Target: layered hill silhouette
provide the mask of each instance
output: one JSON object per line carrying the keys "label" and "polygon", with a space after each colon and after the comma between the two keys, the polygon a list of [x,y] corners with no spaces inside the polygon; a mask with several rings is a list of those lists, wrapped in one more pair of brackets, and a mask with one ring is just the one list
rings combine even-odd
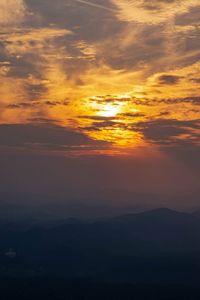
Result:
{"label": "layered hill silhouette", "polygon": [[87,223],[72,219],[47,228],[38,227],[27,230],[14,229],[7,226],[2,227],[0,231],[0,259],[1,267],[0,276],[22,277],[41,276],[59,276],[72,279],[83,278],[101,280],[140,282],[188,283],[199,284],[200,260],[200,218],[195,214],[182,213],[167,209],[156,209],[156,210],[135,214],[131,214]]}

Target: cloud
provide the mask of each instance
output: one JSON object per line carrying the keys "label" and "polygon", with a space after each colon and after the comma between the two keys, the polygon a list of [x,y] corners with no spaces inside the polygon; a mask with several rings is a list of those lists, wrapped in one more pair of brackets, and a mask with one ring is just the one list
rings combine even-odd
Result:
{"label": "cloud", "polygon": [[16,25],[20,24],[23,20],[25,16],[26,10],[26,6],[24,0],[1,0],[0,3],[0,24],[1,26]]}
{"label": "cloud", "polygon": [[97,8],[106,10],[112,12],[117,12],[117,10],[115,10],[106,6],[90,1],[78,0],[74,0],[77,2],[91,6]]}
{"label": "cloud", "polygon": [[195,83],[200,84],[200,78],[191,78],[190,81]]}
{"label": "cloud", "polygon": [[116,122],[109,120],[105,121],[107,120],[100,122],[93,122],[90,127],[87,127],[84,129],[94,131],[101,130],[103,128],[111,128],[115,126],[119,127],[119,124]]}
{"label": "cloud", "polygon": [[[1,30],[0,58],[1,100],[1,122],[12,123],[24,123],[28,120],[50,119],[55,120],[60,124],[70,125],[74,130],[89,130],[92,138],[92,129],[98,131],[94,139],[103,139],[99,132],[104,133],[104,140],[110,140],[115,135],[118,140],[131,133],[132,129],[130,123],[141,121],[148,122],[164,116],[170,119],[178,119],[183,121],[189,119],[197,119],[197,114],[194,110],[199,103],[198,74],[199,66],[193,63],[198,59],[198,30],[192,33],[192,40],[190,44],[191,32],[177,30],[177,26],[182,27],[190,25],[194,27],[197,20],[197,15],[194,10],[195,1],[138,1],[103,0],[99,1],[69,1],[61,0],[57,3],[52,1],[26,0],[27,11],[31,12],[31,17],[24,19],[23,26],[13,26],[13,32],[8,27]],[[109,111],[113,106],[119,110],[115,118],[102,116],[106,113],[113,115]],[[137,17],[131,19],[121,18],[125,11]],[[193,13],[196,21],[192,23]],[[188,21],[182,21],[182,15]],[[65,98],[68,105],[64,106]],[[110,104],[107,109],[105,104]]]}
{"label": "cloud", "polygon": [[22,103],[17,103],[9,104],[8,103],[7,108],[12,109],[22,109],[31,108],[35,106],[35,103],[27,102],[20,102]]}
{"label": "cloud", "polygon": [[167,74],[159,76],[158,81],[159,84],[174,85],[180,82],[181,78],[180,76],[170,75]]}
{"label": "cloud", "polygon": [[118,15],[120,19],[128,22],[135,21],[141,23],[145,22],[150,23],[160,23],[172,18],[178,14],[186,12],[192,7],[196,6],[199,4],[198,0],[168,0],[154,0],[150,1],[146,0],[111,0],[119,9],[119,13]]}
{"label": "cloud", "polygon": [[112,121],[113,119],[117,119],[115,117],[111,117],[101,116],[80,116],[80,118],[85,119],[93,120],[100,121]]}
{"label": "cloud", "polygon": [[183,13],[177,15],[175,19],[175,25],[180,26],[182,26],[184,30],[185,25],[186,26],[193,26],[198,27],[199,23],[200,6],[198,2],[197,4],[190,8],[187,12],[183,12]]}
{"label": "cloud", "polygon": [[180,96],[180,98],[164,99],[160,100],[160,102],[173,105],[174,104],[180,104],[187,103],[195,105],[200,105],[200,96],[192,96],[190,97],[185,97],[181,98]]}
{"label": "cloud", "polygon": [[71,30],[55,28],[50,28],[46,27],[48,28],[37,28],[17,29],[11,33],[9,32],[11,31],[0,33],[0,36],[2,40],[2,43],[4,43],[6,47],[6,50],[11,54],[16,54],[14,53],[21,54],[31,52],[35,49],[39,50],[45,46],[45,43],[54,39],[57,39],[64,36],[72,34]]}
{"label": "cloud", "polygon": [[81,148],[89,148],[91,149],[97,147],[105,147],[106,143],[99,141],[94,141],[88,137],[81,133],[78,133],[66,128],[56,125],[45,123],[40,123],[38,124],[10,124],[0,125],[0,146],[27,148],[32,149],[30,148],[56,150],[70,150],[77,149],[81,150]]}
{"label": "cloud", "polygon": [[128,113],[123,113],[118,116],[120,116],[127,118],[125,117],[131,118],[140,118],[143,117],[141,118],[145,117],[145,114],[144,113],[136,112],[130,113],[132,112],[126,112]]}
{"label": "cloud", "polygon": [[199,140],[200,122],[199,120],[191,120],[193,121],[186,120],[180,121],[182,120],[168,119],[155,119],[155,120],[143,122],[139,122],[134,125],[135,129],[143,133],[145,138],[150,141],[157,143],[161,146],[166,145],[171,145],[172,147],[176,144],[180,144],[184,141],[188,140],[192,141],[197,144],[199,144]]}

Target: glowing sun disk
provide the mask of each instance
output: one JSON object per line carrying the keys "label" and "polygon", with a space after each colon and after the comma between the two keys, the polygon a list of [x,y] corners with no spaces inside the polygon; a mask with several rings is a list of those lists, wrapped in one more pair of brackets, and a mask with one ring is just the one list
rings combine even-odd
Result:
{"label": "glowing sun disk", "polygon": [[114,117],[119,113],[120,113],[121,108],[122,107],[118,106],[108,103],[109,104],[105,104],[101,110],[100,110],[98,114],[101,116],[106,117]]}

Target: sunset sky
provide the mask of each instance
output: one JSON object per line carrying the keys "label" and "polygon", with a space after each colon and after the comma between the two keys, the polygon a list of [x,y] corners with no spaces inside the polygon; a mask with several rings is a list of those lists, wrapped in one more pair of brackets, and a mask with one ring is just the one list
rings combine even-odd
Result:
{"label": "sunset sky", "polygon": [[0,0],[0,153],[1,205],[7,214],[13,212],[13,206],[20,215],[26,211],[54,215],[97,215],[140,210],[151,207],[167,206],[184,210],[200,209],[200,0],[55,0]]}

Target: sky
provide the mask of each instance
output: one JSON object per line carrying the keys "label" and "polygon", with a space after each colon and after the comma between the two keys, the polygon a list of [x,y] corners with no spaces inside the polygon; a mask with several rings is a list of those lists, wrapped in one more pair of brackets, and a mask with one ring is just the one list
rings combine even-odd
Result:
{"label": "sky", "polygon": [[73,0],[0,0],[0,177],[1,181],[0,198],[1,213],[5,216],[46,216],[50,217],[81,216],[91,216],[124,213],[163,206],[182,210],[191,210],[200,209],[200,39],[200,7],[199,0]]}

